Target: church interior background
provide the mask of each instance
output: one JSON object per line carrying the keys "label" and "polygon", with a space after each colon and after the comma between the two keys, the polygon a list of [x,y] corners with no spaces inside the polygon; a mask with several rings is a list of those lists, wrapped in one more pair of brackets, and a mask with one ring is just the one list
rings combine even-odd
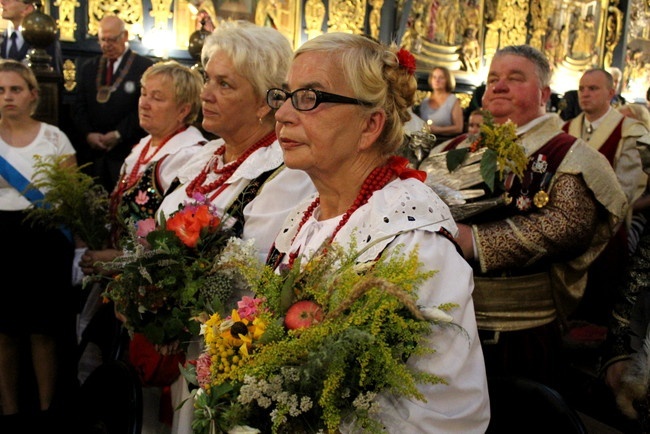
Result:
{"label": "church interior background", "polygon": [[576,88],[582,72],[591,67],[618,67],[624,72],[620,92],[629,101],[644,102],[650,79],[650,0],[143,0],[43,0],[42,11],[54,19],[64,58],[61,104],[65,105],[75,93],[75,70],[84,59],[100,53],[97,37],[98,22],[106,14],[118,14],[128,25],[131,49],[155,59],[174,59],[189,65],[197,64],[202,38],[224,20],[243,19],[276,28],[288,38],[296,49],[302,42],[325,32],[338,31],[367,34],[384,42],[393,42],[410,50],[416,55],[418,82],[423,93],[427,91],[427,75],[433,66],[442,65],[450,69],[456,77],[458,94],[464,106],[469,103],[473,89],[484,81],[491,57],[499,47],[515,44],[528,44],[544,51],[554,70],[552,88],[560,97],[565,91]]}

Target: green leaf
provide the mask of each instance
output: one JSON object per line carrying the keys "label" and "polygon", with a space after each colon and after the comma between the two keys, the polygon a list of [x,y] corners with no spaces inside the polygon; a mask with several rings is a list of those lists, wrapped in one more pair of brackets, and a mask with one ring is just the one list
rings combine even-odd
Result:
{"label": "green leaf", "polygon": [[489,148],[485,152],[481,160],[480,166],[480,170],[482,178],[487,185],[491,192],[494,192],[495,180],[496,173],[497,169],[497,153]]}
{"label": "green leaf", "polygon": [[197,385],[198,385],[198,383],[196,375],[196,366],[190,363],[187,364],[187,366],[182,366],[184,365],[179,363],[178,365],[180,372],[190,384]]}
{"label": "green leaf", "polygon": [[160,229],[149,232],[146,237],[147,240],[154,249],[161,246],[172,246],[182,250],[183,248],[182,242],[174,232],[170,230],[163,229]]}
{"label": "green leaf", "polygon": [[298,256],[295,260],[294,266],[290,269],[284,271],[284,281],[280,290],[279,307],[279,311],[282,317],[294,302],[296,293],[295,288],[300,278],[300,273],[302,256]]}
{"label": "green leaf", "polygon": [[152,323],[146,324],[143,328],[142,333],[146,336],[148,340],[155,344],[161,344],[165,342],[163,329],[161,329],[157,324]]}
{"label": "green leaf", "polygon": [[218,313],[223,316],[226,315],[226,308],[223,303],[219,298],[215,297],[209,304],[210,311],[208,312],[211,314]]}
{"label": "green leaf", "polygon": [[195,336],[199,336],[201,324],[197,321],[188,321],[186,325],[187,328],[190,335]]}
{"label": "green leaf", "polygon": [[45,192],[43,199],[36,202],[37,206],[30,208],[27,218],[53,228],[65,227],[69,229],[78,237],[83,240],[90,249],[99,250],[104,248],[109,235],[108,226],[108,219],[109,195],[101,185],[95,183],[94,179],[82,171],[88,164],[80,166],[68,165],[64,162],[71,156],[65,155],[41,157],[36,155],[34,165],[34,178],[32,186],[40,189]]}
{"label": "green leaf", "polygon": [[446,156],[447,168],[451,172],[461,165],[465,160],[469,152],[469,148],[462,148],[458,149],[455,149],[448,151]]}

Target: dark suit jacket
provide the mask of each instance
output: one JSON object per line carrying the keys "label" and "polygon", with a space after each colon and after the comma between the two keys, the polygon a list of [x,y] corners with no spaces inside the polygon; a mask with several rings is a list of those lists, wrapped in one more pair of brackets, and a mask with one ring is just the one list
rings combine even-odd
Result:
{"label": "dark suit jacket", "polygon": [[[133,147],[147,133],[139,127],[138,108],[138,102],[140,94],[140,80],[145,70],[153,64],[152,60],[133,52],[135,57],[123,80],[116,89],[112,92],[108,101],[104,103],[97,102],[97,73],[104,59],[100,56],[89,59],[77,70],[77,84],[76,95],[72,108],[71,117],[80,143],[75,143],[81,162],[91,161],[95,164],[99,165],[98,159],[108,160],[110,167],[112,183],[116,182],[121,164]],[[115,130],[119,131],[122,139],[118,145],[108,152],[102,152],[90,150],[86,140],[87,135],[92,132],[106,133]],[[115,81],[120,76],[133,50],[127,49],[114,75]],[[108,188],[109,181],[102,178],[102,183]]]}
{"label": "dark suit jacket", "polygon": [[[63,57],[59,40],[55,39],[53,43],[44,49],[52,58],[50,63],[57,75],[61,75],[62,71]],[[4,58],[8,58],[7,46],[9,41],[9,35],[7,30],[5,30],[2,35],[2,39],[0,42],[0,57]],[[26,41],[18,52],[18,58],[14,60],[21,61],[25,59],[30,49],[35,48]]]}

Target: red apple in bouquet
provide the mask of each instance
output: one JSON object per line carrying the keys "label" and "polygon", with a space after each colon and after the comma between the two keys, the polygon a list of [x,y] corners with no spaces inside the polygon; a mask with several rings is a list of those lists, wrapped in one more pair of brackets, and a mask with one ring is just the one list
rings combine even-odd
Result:
{"label": "red apple in bouquet", "polygon": [[290,306],[285,315],[284,323],[287,329],[292,330],[309,327],[322,321],[324,316],[324,313],[320,305],[310,300],[301,300]]}

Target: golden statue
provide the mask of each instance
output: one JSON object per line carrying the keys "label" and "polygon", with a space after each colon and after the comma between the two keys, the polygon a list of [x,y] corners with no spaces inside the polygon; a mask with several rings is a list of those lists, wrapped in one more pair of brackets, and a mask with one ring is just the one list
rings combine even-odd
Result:
{"label": "golden statue", "polygon": [[590,14],[583,20],[578,19],[576,25],[574,39],[571,48],[571,56],[575,59],[581,59],[590,58],[592,55],[594,50],[595,36],[595,26],[593,14]]}
{"label": "golden statue", "polygon": [[369,15],[370,34],[374,39],[379,39],[379,33],[381,18],[381,10],[384,4],[384,0],[369,0],[372,9]]}
{"label": "golden statue", "polygon": [[440,6],[437,21],[436,20],[439,36],[439,41],[446,45],[456,45],[457,30],[457,26],[460,19],[460,10],[458,0],[446,0],[448,1]]}
{"label": "golden statue", "polygon": [[311,39],[321,34],[322,34],[322,28],[326,11],[324,3],[320,0],[308,0],[305,4],[305,10],[306,32],[309,39]]}
{"label": "golden statue", "polygon": [[461,50],[461,60],[466,71],[471,72],[476,72],[479,70],[480,62],[480,46],[477,37],[477,30],[471,27],[466,29],[465,30]]}
{"label": "golden statue", "polygon": [[620,0],[611,0],[606,21],[605,46],[604,65],[607,67],[612,65],[613,53],[620,40],[623,26],[623,13],[617,6]]}

